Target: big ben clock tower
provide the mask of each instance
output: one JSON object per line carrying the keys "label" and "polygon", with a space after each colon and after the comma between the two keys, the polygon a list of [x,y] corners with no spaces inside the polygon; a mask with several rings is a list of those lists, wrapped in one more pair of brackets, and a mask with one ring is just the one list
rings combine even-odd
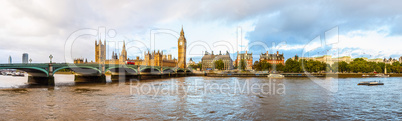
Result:
{"label": "big ben clock tower", "polygon": [[179,68],[186,68],[186,39],[184,35],[183,26],[182,29],[180,33],[180,36],[178,40],[178,63],[177,63]]}

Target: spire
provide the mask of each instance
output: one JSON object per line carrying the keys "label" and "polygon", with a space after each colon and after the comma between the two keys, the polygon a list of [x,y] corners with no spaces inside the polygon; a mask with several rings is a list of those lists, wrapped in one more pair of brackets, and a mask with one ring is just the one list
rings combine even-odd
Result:
{"label": "spire", "polygon": [[182,26],[182,30],[181,28],[180,36],[184,36],[183,25]]}
{"label": "spire", "polygon": [[123,42],[123,48],[125,51],[125,39]]}

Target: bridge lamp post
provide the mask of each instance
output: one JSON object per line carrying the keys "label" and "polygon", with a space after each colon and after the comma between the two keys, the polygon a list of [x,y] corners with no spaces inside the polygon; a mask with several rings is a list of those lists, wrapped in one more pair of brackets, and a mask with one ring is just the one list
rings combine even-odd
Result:
{"label": "bridge lamp post", "polygon": [[49,56],[50,62],[51,64],[52,62],[52,60],[53,56],[51,55]]}

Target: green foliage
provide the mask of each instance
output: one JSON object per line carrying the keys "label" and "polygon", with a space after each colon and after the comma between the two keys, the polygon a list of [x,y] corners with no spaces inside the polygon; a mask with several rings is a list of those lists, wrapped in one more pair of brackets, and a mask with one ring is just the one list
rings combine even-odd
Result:
{"label": "green foliage", "polygon": [[288,59],[285,63],[286,67],[285,65],[284,71],[287,72],[297,73],[302,72],[302,70],[301,66],[299,62],[292,59]]}
{"label": "green foliage", "polygon": [[199,69],[200,68],[201,71],[202,69],[202,63],[198,63],[197,65]]}
{"label": "green foliage", "polygon": [[272,65],[269,63],[265,61],[260,62],[256,61],[255,61],[253,66],[254,70],[259,71],[267,71],[271,70]]}
{"label": "green foliage", "polygon": [[276,71],[284,71],[285,67],[283,64],[275,64],[276,66]]}
{"label": "green foliage", "polygon": [[327,64],[319,61],[310,60],[306,60],[302,59],[298,61],[297,60],[289,59],[285,62],[285,66],[281,65],[283,64],[277,65],[277,70],[281,70],[285,72],[295,73],[299,73],[304,71],[311,72],[331,71],[331,67]]}
{"label": "green foliage", "polygon": [[[329,71],[342,73],[349,72],[357,73],[361,72],[366,73],[370,73],[375,71],[380,73],[384,73],[385,65],[387,68],[387,72],[390,73],[401,73],[402,71],[402,64],[399,62],[395,62],[391,64],[386,64],[381,62],[379,63],[373,62],[369,62],[365,60],[362,58],[357,58],[350,62],[349,64],[344,61],[338,62],[333,63],[331,66],[323,62],[311,60],[307,60],[301,59],[298,61],[291,59],[286,60],[285,65],[283,69],[284,72],[297,73],[304,72],[302,71],[313,72],[320,72],[324,71],[329,72]],[[281,68],[278,68],[278,65],[276,65],[277,71],[281,70]]]}
{"label": "green foliage", "polygon": [[384,73],[385,65],[387,68],[387,72],[390,73],[398,73],[402,72],[402,68],[401,63],[397,62],[392,63],[391,65],[380,62],[379,63],[373,62],[369,62],[365,60],[362,58],[357,58],[350,62],[349,64],[343,61],[338,63],[334,63],[331,67],[331,70],[334,72],[350,72],[357,73],[361,72],[366,73],[370,73],[376,71],[374,72]]}
{"label": "green foliage", "polygon": [[241,59],[240,62],[240,68],[241,70],[245,70],[246,67],[246,63],[244,59]]}
{"label": "green foliage", "polygon": [[220,59],[214,62],[215,68],[219,70],[223,70],[224,68],[224,62]]}

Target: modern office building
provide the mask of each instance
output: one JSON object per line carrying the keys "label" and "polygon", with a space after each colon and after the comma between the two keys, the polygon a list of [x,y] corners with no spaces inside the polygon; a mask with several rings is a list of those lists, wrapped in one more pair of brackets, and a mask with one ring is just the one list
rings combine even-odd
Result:
{"label": "modern office building", "polygon": [[12,64],[12,58],[13,57],[9,56],[8,63],[11,64]]}
{"label": "modern office building", "polygon": [[28,64],[28,53],[23,53],[22,58],[22,63],[27,64]]}

